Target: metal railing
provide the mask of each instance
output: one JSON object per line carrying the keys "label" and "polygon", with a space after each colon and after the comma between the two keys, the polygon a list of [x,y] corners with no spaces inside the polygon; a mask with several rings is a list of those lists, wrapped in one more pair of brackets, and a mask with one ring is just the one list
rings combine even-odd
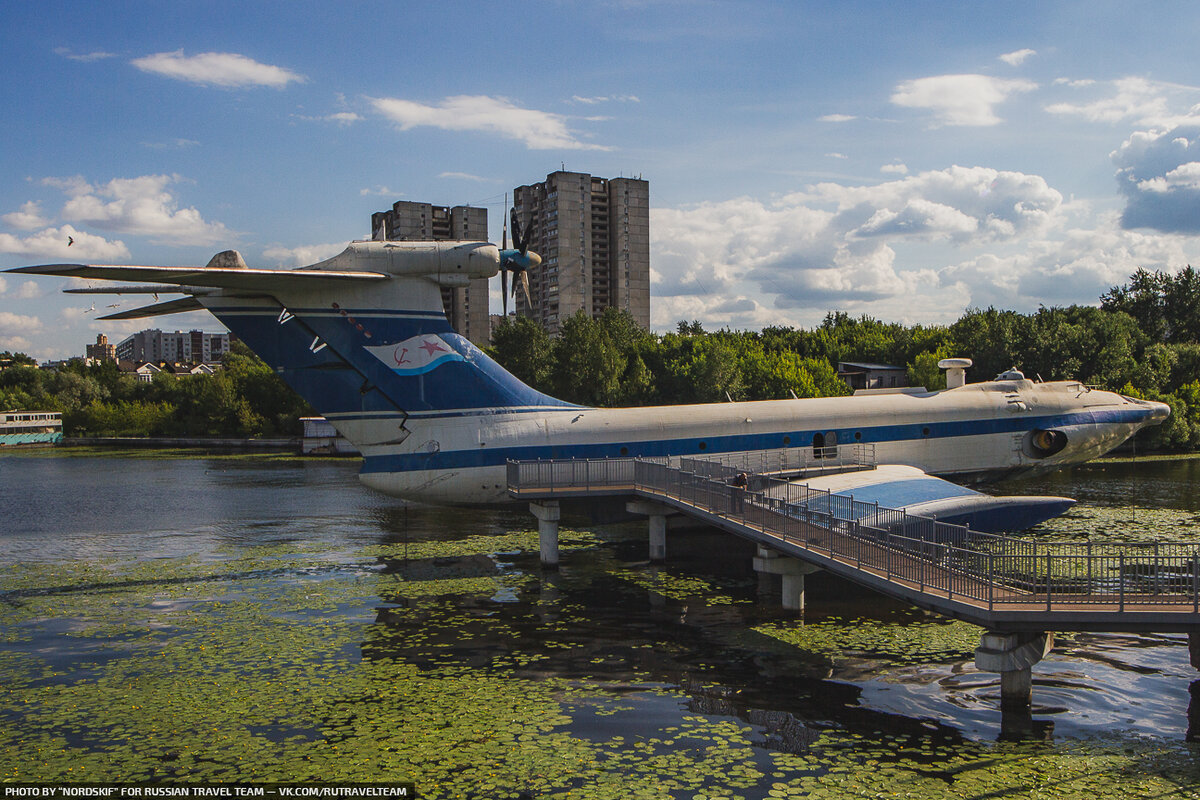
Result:
{"label": "metal railing", "polygon": [[757,475],[804,472],[816,469],[828,470],[858,467],[867,468],[875,465],[875,444],[856,444],[821,447],[803,447],[722,453],[703,457],[680,457],[668,460],[680,469],[717,478],[726,478],[741,472]]}
{"label": "metal railing", "polygon": [[[769,539],[774,538],[889,580],[906,583],[923,591],[988,606],[1052,610],[1070,606],[1104,606],[1109,610],[1163,606],[1200,613],[1200,544],[1174,542],[1077,543],[1044,541],[985,533],[861,501],[744,469],[750,463],[744,454],[729,454],[711,459],[686,458],[565,460],[509,462],[510,493],[627,489],[639,495],[666,498],[729,521]],[[735,486],[731,478],[739,472],[748,472],[747,487]],[[788,457],[767,455],[764,462],[772,466]]]}

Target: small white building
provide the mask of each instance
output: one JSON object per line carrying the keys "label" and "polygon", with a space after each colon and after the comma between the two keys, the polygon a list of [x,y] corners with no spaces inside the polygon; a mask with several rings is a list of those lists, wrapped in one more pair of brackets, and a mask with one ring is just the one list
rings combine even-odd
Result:
{"label": "small white building", "polygon": [[323,417],[300,417],[303,428],[301,449],[303,454],[323,454],[356,455],[359,451],[335,429],[333,425]]}

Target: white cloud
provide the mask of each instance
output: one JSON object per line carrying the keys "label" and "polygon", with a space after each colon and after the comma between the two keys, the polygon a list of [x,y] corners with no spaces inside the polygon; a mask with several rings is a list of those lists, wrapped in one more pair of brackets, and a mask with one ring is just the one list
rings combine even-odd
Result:
{"label": "white cloud", "polygon": [[[33,355],[32,351],[33,345],[31,341],[25,337],[17,336],[0,335],[0,350],[4,350],[15,353],[24,353],[28,355]],[[47,357],[43,355],[35,355],[40,360],[46,360]]]}
{"label": "white cloud", "polygon": [[[21,285],[11,296],[17,299],[33,299],[42,296],[42,292],[40,287],[36,281],[29,280],[22,283]],[[0,292],[4,292],[4,286],[0,285]]]}
{"label": "white cloud", "polygon": [[487,132],[523,142],[528,149],[565,149],[608,150],[612,148],[582,142],[567,126],[565,117],[553,113],[521,108],[505,98],[482,96],[456,96],[447,98],[436,106],[395,98],[367,98],[377,111],[393,121],[403,130],[427,126],[446,130]]}
{"label": "white cloud", "polygon": [[39,317],[23,315],[5,311],[0,311],[0,336],[14,336],[39,332],[42,327]]}
{"label": "white cloud", "polygon": [[436,177],[441,178],[467,180],[477,182],[486,182],[490,183],[498,181],[494,178],[488,178],[468,173],[460,172],[443,172]]}
{"label": "white cloud", "polygon": [[1092,228],[1068,229],[1053,237],[1031,239],[1015,254],[983,253],[948,267],[941,272],[942,281],[959,281],[970,287],[972,305],[1031,309],[1040,304],[1049,305],[1096,302],[1104,291],[1127,280],[1139,268],[1173,270],[1188,262],[1182,237],[1151,235],[1121,229],[1116,215],[1109,215]]}
{"label": "white cloud", "polygon": [[188,57],[182,49],[172,52],[164,52],[136,59],[131,62],[137,69],[196,84],[229,88],[260,86],[283,88],[289,83],[306,81],[303,76],[283,68],[258,62],[241,54],[209,52]]}
{"label": "white cloud", "polygon": [[48,228],[25,238],[21,238],[7,234],[0,234],[0,252],[26,256],[63,258],[66,263],[87,262],[109,262],[127,259],[131,254],[123,242],[107,240],[100,236],[78,230],[70,225],[64,225],[59,228]]}
{"label": "white cloud", "polygon": [[842,153],[836,152],[829,152],[824,155],[829,158],[839,159],[843,160],[848,159],[848,156]]}
{"label": "white cloud", "polygon": [[585,97],[574,95],[569,102],[579,104],[593,105],[610,102],[628,102],[639,103],[640,99],[634,95],[621,95],[601,96]]}
{"label": "white cloud", "polygon": [[142,145],[148,148],[157,150],[176,149],[184,149],[200,145],[199,141],[183,138],[176,138],[165,142],[142,142]]}
{"label": "white cloud", "polygon": [[280,266],[308,266],[332,257],[346,249],[348,243],[340,242],[302,246],[292,248],[278,247],[267,248],[263,252],[263,257],[274,262]]}
{"label": "white cloud", "polygon": [[298,118],[306,121],[329,122],[333,122],[343,127],[347,126],[363,119],[362,116],[354,112],[338,112],[320,116],[292,115]]}
{"label": "white cloud", "polygon": [[61,190],[68,195],[72,197],[92,191],[92,187],[84,177],[80,175],[76,175],[64,178],[54,177],[44,178],[40,181],[42,185],[50,186]]}
{"label": "white cloud", "polygon": [[[1128,77],[1104,84],[1112,90],[1112,94],[1084,103],[1073,103],[1061,102],[1048,105],[1045,109],[1049,113],[1067,116],[1077,116],[1091,122],[1115,123],[1128,120],[1144,125],[1158,125],[1172,119],[1170,98],[1180,87],[1151,81],[1138,77]],[[1067,84],[1073,88],[1090,88],[1095,82],[1074,82]]]}
{"label": "white cloud", "polygon": [[1082,88],[1092,86],[1097,82],[1093,79],[1071,79],[1063,77],[1054,79],[1053,84],[1056,85],[1065,85],[1074,88]]}
{"label": "white cloud", "polygon": [[897,235],[921,240],[954,239],[998,240],[1043,229],[1058,222],[1063,197],[1039,176],[987,168],[954,166],[943,170],[931,171],[872,186],[849,187],[830,183],[818,184],[806,191],[785,197],[784,202],[835,204],[838,212],[838,226],[849,235],[864,237]]}
{"label": "white cloud", "polygon": [[890,99],[895,105],[932,111],[940,124],[954,126],[989,126],[998,124],[1001,120],[995,113],[995,107],[1013,95],[1038,88],[1036,83],[1017,79],[1002,79],[976,74],[936,76],[907,81],[898,86]]}
{"label": "white cloud", "polygon": [[65,179],[45,179],[43,183],[60,187],[70,196],[62,210],[62,216],[67,220],[121,233],[149,236],[157,242],[182,245],[210,245],[229,238],[232,233],[220,222],[206,222],[195,208],[178,208],[178,201],[166,187],[179,180],[179,176],[150,175],[134,178],[116,178],[101,186],[92,186],[78,176]]}
{"label": "white cloud", "polygon": [[[667,328],[677,319],[699,319],[708,324],[759,327],[765,324],[797,324],[797,320],[833,308],[896,319],[898,307],[905,322],[950,322],[975,299],[965,266],[959,273],[945,272],[945,261],[933,262],[911,254],[978,252],[990,246],[1004,252],[1060,230],[1066,215],[1061,195],[1038,176],[979,167],[951,167],[867,186],[817,184],[768,204],[748,197],[680,209],[651,210],[651,246],[654,325]],[[1009,270],[1000,277],[1014,280],[1020,273]],[[992,284],[979,279],[992,292]]]}
{"label": "white cloud", "polygon": [[24,230],[33,230],[47,225],[51,222],[42,215],[39,204],[34,201],[28,201],[22,205],[19,211],[3,215],[2,220],[12,227]]}
{"label": "white cloud", "polygon": [[1157,177],[1137,182],[1139,190],[1164,193],[1176,189],[1200,189],[1200,162],[1193,161],[1181,165],[1169,171],[1163,177]]}
{"label": "white cloud", "polygon": [[858,118],[856,116],[841,114],[830,114],[819,117],[818,121],[824,122],[837,123],[852,121]]}
{"label": "white cloud", "polygon": [[116,54],[102,51],[96,51],[85,54],[74,54],[69,48],[63,47],[54,48],[54,53],[68,59],[81,62],[91,62],[116,57]]}
{"label": "white cloud", "polygon": [[894,162],[880,167],[880,171],[884,173],[899,174],[903,175],[908,173],[908,168],[904,163]]}
{"label": "white cloud", "polygon": [[1017,66],[1021,64],[1031,56],[1036,55],[1036,51],[1032,49],[1026,48],[1000,55],[999,59],[1012,66]]}
{"label": "white cloud", "polygon": [[382,196],[401,197],[404,193],[395,191],[383,185],[378,185],[375,187],[368,187],[360,190],[360,196]]}
{"label": "white cloud", "polygon": [[1154,129],[1134,132],[1111,156],[1118,169],[1117,176],[1119,189],[1127,200],[1121,220],[1124,228],[1147,228],[1167,233],[1200,234],[1200,118],[1176,127],[1165,130]]}

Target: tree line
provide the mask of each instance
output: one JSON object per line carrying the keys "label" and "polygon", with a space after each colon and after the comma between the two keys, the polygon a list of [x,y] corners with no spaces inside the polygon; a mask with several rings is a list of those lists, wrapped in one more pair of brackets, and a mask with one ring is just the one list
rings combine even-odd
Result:
{"label": "tree line", "polygon": [[[907,325],[831,312],[811,330],[777,325],[760,331],[704,330],[699,322],[680,321],[675,331],[659,335],[639,328],[629,315],[611,308],[595,319],[581,312],[564,321],[556,338],[531,319],[510,316],[496,327],[488,353],[523,382],[548,394],[579,404],[610,407],[834,396],[851,392],[835,371],[840,361],[887,363],[906,367],[910,385],[939,389],[946,385],[936,362],[947,357],[969,357],[975,362],[967,378],[979,382],[1015,366],[1035,381],[1073,379],[1135,397],[1160,400],[1172,406],[1172,417],[1144,435],[1146,447],[1169,450],[1200,449],[1200,274],[1190,266],[1175,274],[1138,270],[1127,283],[1104,293],[1099,306],[1044,307],[1033,313],[972,308],[948,326]],[[119,373],[114,363],[87,367],[77,361],[57,372],[36,369],[24,354],[0,353],[0,410],[61,410],[67,435],[220,436],[271,436],[299,434],[298,417],[315,413],[265,364],[238,341],[215,376],[174,377],[162,372],[148,384]]]}
{"label": "tree line", "polygon": [[88,366],[81,360],[73,360],[59,370],[43,370],[31,365],[33,360],[21,354],[0,353],[0,409],[62,411],[64,432],[66,436],[264,437],[300,435],[299,417],[315,413],[271,369],[239,341],[223,359],[223,367],[214,374],[177,377],[164,370],[147,383],[119,371],[115,363],[107,362]]}

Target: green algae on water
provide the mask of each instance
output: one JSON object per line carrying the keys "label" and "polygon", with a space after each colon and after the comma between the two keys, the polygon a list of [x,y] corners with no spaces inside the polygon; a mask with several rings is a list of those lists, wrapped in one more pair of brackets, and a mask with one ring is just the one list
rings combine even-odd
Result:
{"label": "green algae on water", "polygon": [[[11,565],[0,571],[0,628],[0,780],[36,782],[135,781],[412,781],[422,797],[652,798],[877,797],[1182,797],[1196,791],[1200,764],[1189,744],[1119,736],[1050,745],[959,742],[951,746],[814,722],[812,739],[797,753],[766,748],[761,728],[732,715],[689,711],[694,698],[682,685],[592,678],[553,665],[571,659],[590,611],[568,592],[557,598],[551,584],[587,585],[583,569],[553,579],[506,566],[506,559],[536,559],[536,533],[522,530],[507,535],[372,546],[344,551],[289,545],[237,549],[227,554],[125,562],[78,561]],[[808,625],[773,622],[753,629],[789,647],[823,653],[866,652],[903,658],[956,659],[975,645],[979,631],[959,622],[885,626],[832,619]],[[564,534],[565,551],[599,574],[657,592],[666,599],[727,596],[720,582],[637,573],[605,556],[597,535],[579,531]],[[452,577],[457,558],[491,558],[492,574]],[[669,633],[637,645],[638,652],[672,649]],[[413,559],[433,560],[429,574],[404,568]],[[502,590],[523,603],[496,597]],[[581,664],[603,660],[587,653]]]}

